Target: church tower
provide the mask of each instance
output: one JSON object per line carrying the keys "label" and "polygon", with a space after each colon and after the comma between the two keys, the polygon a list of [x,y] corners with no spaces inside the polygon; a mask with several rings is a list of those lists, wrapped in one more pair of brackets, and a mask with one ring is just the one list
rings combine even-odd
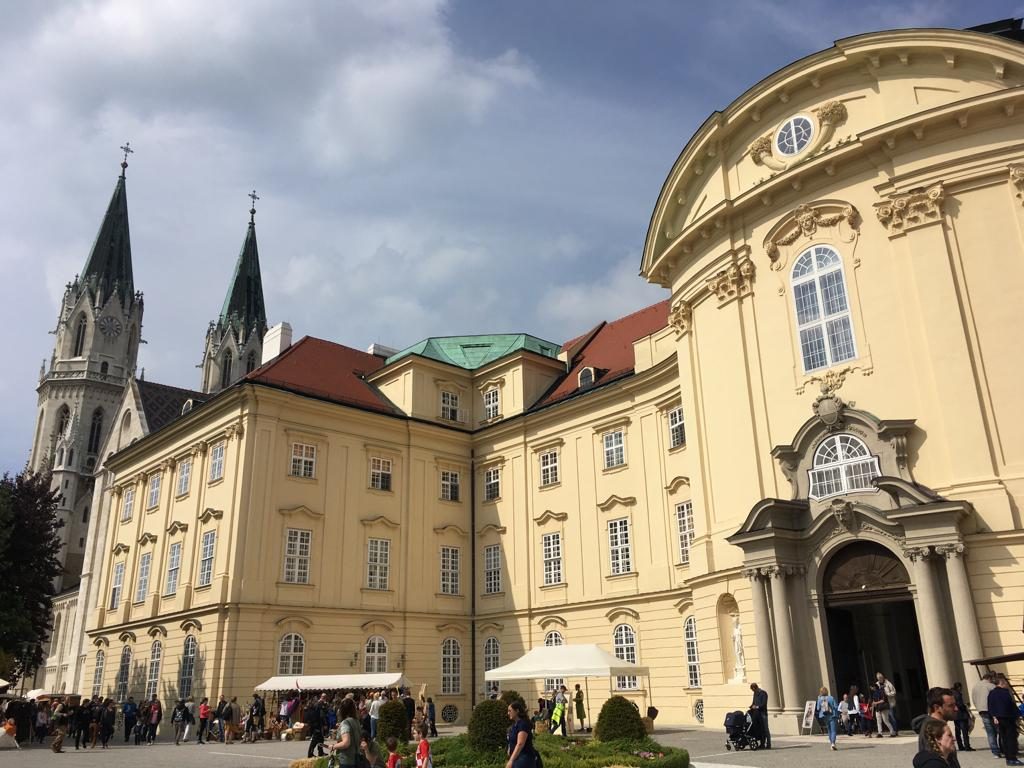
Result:
{"label": "church tower", "polygon": [[216,321],[211,321],[207,330],[202,368],[202,391],[208,393],[217,393],[261,364],[263,340],[267,330],[267,323],[254,220],[257,196],[254,190],[249,196],[253,201],[246,235],[220,315]]}
{"label": "church tower", "polygon": [[73,588],[80,580],[92,495],[93,473],[102,462],[99,452],[112,426],[113,414],[129,377],[135,370],[143,318],[143,297],[134,287],[126,193],[127,156],[132,150],[125,144],[122,169],[92,249],[81,274],[67,285],[58,313],[55,345],[48,364],[44,362],[39,377],[37,425],[29,465],[34,472],[52,471],[53,487],[60,490],[58,517],[63,520],[61,560],[64,570],[58,590]]}

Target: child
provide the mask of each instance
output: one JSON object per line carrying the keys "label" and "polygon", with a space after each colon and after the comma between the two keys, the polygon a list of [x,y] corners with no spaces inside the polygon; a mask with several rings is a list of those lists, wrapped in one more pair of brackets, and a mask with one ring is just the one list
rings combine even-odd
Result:
{"label": "child", "polygon": [[433,768],[430,746],[428,739],[428,728],[425,724],[421,724],[419,730],[420,740],[416,752],[416,768]]}
{"label": "child", "polygon": [[386,745],[388,752],[388,758],[386,768],[402,768],[402,762],[397,752],[398,746],[398,742],[396,737],[392,736],[386,739]]}

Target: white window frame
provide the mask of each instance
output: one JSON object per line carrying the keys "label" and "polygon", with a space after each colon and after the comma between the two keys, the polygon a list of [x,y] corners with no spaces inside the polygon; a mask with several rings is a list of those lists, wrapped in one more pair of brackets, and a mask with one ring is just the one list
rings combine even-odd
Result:
{"label": "white window frame", "polygon": [[114,564],[114,568],[112,573],[110,597],[109,604],[109,610],[115,610],[119,607],[122,593],[125,571],[125,562],[121,561]]}
{"label": "white window frame", "polygon": [[182,542],[172,542],[168,550],[168,566],[166,574],[164,596],[170,596],[176,594],[180,575],[182,552],[183,546]]}
{"label": "white window frame", "polygon": [[[483,650],[483,663],[485,673],[500,666],[500,642],[495,636],[490,636],[485,639]],[[500,689],[501,685],[500,681],[486,681],[485,686],[485,692],[488,696],[500,693]]]}
{"label": "white window frame", "polygon": [[287,633],[280,640],[278,646],[278,675],[303,675],[304,669],[305,641],[302,635],[297,633]]}
{"label": "white window frame", "polygon": [[367,589],[387,591],[389,587],[390,549],[391,540],[378,538],[367,538]]}
{"label": "white window frame", "polygon": [[460,570],[461,548],[447,545],[440,548],[440,590],[442,595],[460,595]]}
{"label": "white window frame", "polygon": [[448,637],[443,640],[441,654],[442,669],[441,682],[441,695],[461,695],[461,645],[456,638]]}
{"label": "white window frame", "polygon": [[[793,297],[793,307],[797,349],[800,357],[802,370],[806,374],[827,369],[844,362],[857,359],[859,353],[851,306],[850,295],[842,256],[838,250],[826,244],[816,244],[804,250],[794,261],[793,267],[790,271],[790,286]],[[842,289],[845,308],[826,315],[826,297],[822,288],[822,280],[834,273],[839,273],[839,284]],[[849,356],[839,357],[833,347],[833,340],[829,333],[829,324],[845,321],[849,329],[851,350]],[[823,346],[825,362],[821,365],[808,367],[809,360],[804,348],[803,334],[815,330],[820,333],[820,340]],[[813,293],[818,312],[816,318],[800,322],[800,309],[797,303],[800,298],[799,288],[813,282]],[[819,270],[818,263],[819,249],[831,252],[835,257],[836,263]],[[808,255],[811,265],[810,271],[795,277],[796,269]]]}
{"label": "white window frame", "polygon": [[148,701],[152,699],[153,695],[157,694],[160,678],[160,671],[162,663],[162,643],[158,640],[154,640],[151,646],[151,653],[148,666],[145,700]]}
{"label": "white window frame", "polygon": [[619,518],[608,521],[609,567],[609,575],[617,575],[632,573],[631,537],[630,532],[630,518]]}
{"label": "white window frame", "polygon": [[686,445],[685,421],[683,409],[680,405],[668,411],[669,445],[670,449],[678,448]]}
{"label": "white window frame", "polygon": [[684,501],[676,504],[675,508],[679,548],[679,565],[689,565],[692,543],[695,537],[694,523],[692,501]]}
{"label": "white window frame", "polygon": [[391,459],[378,456],[370,456],[370,480],[369,487],[372,489],[385,492],[391,492],[393,489],[393,462]]}
{"label": "white window frame", "polygon": [[501,571],[502,565],[501,548],[499,544],[495,544],[485,546],[483,551],[484,573],[484,595],[490,595],[502,593],[502,576]]}
{"label": "white window frame", "polygon": [[105,669],[105,653],[103,649],[98,649],[96,653],[92,689],[92,699],[95,700],[100,697]]}
{"label": "white window frame", "polygon": [[191,458],[182,459],[178,464],[178,468],[176,494],[178,497],[183,496],[189,493],[191,476],[192,462]]}
{"label": "white window frame", "polygon": [[[881,474],[879,460],[862,440],[851,434],[843,432],[829,436],[820,442],[815,449],[812,460],[812,467],[808,471],[809,488],[808,497],[817,500],[850,493],[875,493],[877,489],[870,481]],[[825,450],[830,450],[839,460],[818,463]]]}
{"label": "white window frame", "polygon": [[202,535],[199,565],[197,577],[197,587],[205,587],[212,584],[212,579],[216,541],[216,531],[207,531]]}
{"label": "white window frame", "polygon": [[[544,646],[549,647],[557,647],[565,644],[564,636],[558,630],[553,630],[546,633],[544,640]],[[544,691],[558,691],[565,683],[565,679],[561,677],[544,678]]]}
{"label": "white window frame", "polygon": [[500,393],[498,387],[492,387],[483,392],[483,400],[485,416],[485,420],[490,421],[496,419],[500,416]]}
{"label": "white window frame", "polygon": [[700,667],[699,650],[695,617],[691,616],[684,622],[684,634],[685,654],[688,678],[688,689],[698,689],[702,688]]}
{"label": "white window frame", "polygon": [[115,700],[119,702],[125,701],[127,697],[130,673],[131,673],[132,650],[129,646],[125,645],[122,649],[119,659],[119,663],[117,676],[115,680]]}
{"label": "white window frame", "polygon": [[501,495],[501,469],[497,467],[486,468],[484,474],[484,501],[493,501],[499,499]]}
{"label": "white window frame", "polygon": [[125,489],[123,493],[121,518],[121,522],[126,522],[131,520],[133,516],[133,512],[135,492],[134,486]]}
{"label": "white window frame", "polygon": [[442,390],[440,394],[440,418],[445,421],[458,422],[462,421],[460,410],[460,397],[459,393],[446,390]]}
{"label": "white window frame", "polygon": [[551,486],[559,483],[559,452],[556,450],[543,451],[539,456],[540,483],[541,487]]}
{"label": "white window frame", "polygon": [[563,578],[562,545],[562,537],[561,532],[550,532],[542,535],[543,584],[546,586],[564,583]]}
{"label": "white window frame", "polygon": [[373,635],[368,638],[364,648],[364,672],[368,674],[379,674],[387,672],[388,662],[388,645],[386,639],[379,635]]}
{"label": "white window frame", "polygon": [[312,530],[306,529],[287,528],[285,532],[285,546],[283,564],[283,582],[291,584],[309,584],[312,546]]}
{"label": "white window frame", "polygon": [[292,443],[292,449],[289,472],[289,476],[307,479],[313,479],[315,475],[317,447],[314,445],[298,442]]}
{"label": "white window frame", "polygon": [[608,431],[602,435],[602,440],[604,452],[604,470],[612,469],[626,465],[625,440],[625,434],[623,429]]}
{"label": "white window frame", "polygon": [[187,699],[192,693],[194,679],[195,663],[197,652],[197,641],[195,635],[187,635],[184,645],[181,660],[179,667],[178,697]]}
{"label": "white window frame", "polygon": [[222,479],[224,475],[225,453],[226,447],[224,441],[218,443],[211,448],[210,455],[209,482],[214,482]]}
{"label": "white window frame", "polygon": [[162,481],[162,475],[159,471],[150,476],[147,494],[147,510],[154,509],[159,506]]}
{"label": "white window frame", "polygon": [[[615,656],[622,661],[637,663],[637,645],[636,632],[630,624],[619,624],[613,631],[613,645]],[[639,689],[638,676],[630,675],[628,676],[617,676],[615,686],[616,690],[635,690]]]}
{"label": "white window frame", "polygon": [[459,472],[454,470],[441,470],[440,475],[440,496],[442,500],[456,502],[460,501],[460,481]]}
{"label": "white window frame", "polygon": [[139,570],[134,602],[141,603],[145,601],[149,588],[150,575],[152,563],[152,552],[146,552],[141,555],[139,563]]}
{"label": "white window frame", "polygon": [[[796,157],[812,145],[817,128],[814,120],[807,114],[796,114],[787,119],[776,129],[772,140],[774,149],[780,157],[789,158]],[[795,134],[797,121],[806,124],[806,134],[803,138],[803,143],[797,146],[800,140]],[[780,141],[785,131],[793,141],[793,151],[789,151],[781,146]],[[802,125],[800,130],[805,130]]]}

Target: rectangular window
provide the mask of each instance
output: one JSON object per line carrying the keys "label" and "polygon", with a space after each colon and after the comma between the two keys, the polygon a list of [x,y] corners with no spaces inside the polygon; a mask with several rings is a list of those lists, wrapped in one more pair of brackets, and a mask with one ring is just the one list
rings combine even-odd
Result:
{"label": "rectangular window", "polygon": [[299,443],[293,443],[289,475],[296,477],[305,478],[313,478],[315,473],[316,451],[316,446]]}
{"label": "rectangular window", "polygon": [[119,606],[123,584],[125,569],[125,562],[120,562],[115,564],[112,578],[109,609],[114,610]]}
{"label": "rectangular window", "polygon": [[489,421],[498,418],[499,414],[499,391],[496,387],[486,391],[483,397],[485,413],[485,419]]}
{"label": "rectangular window", "polygon": [[212,447],[210,457],[210,464],[209,481],[211,482],[219,480],[223,477],[224,469],[225,443],[221,442]]}
{"label": "rectangular window", "polygon": [[177,496],[182,496],[188,493],[190,489],[190,482],[192,462],[191,458],[180,461],[178,465],[178,471],[176,493]]}
{"label": "rectangular window", "polygon": [[375,590],[389,590],[390,539],[369,538],[368,542],[367,563],[367,588]]}
{"label": "rectangular window", "polygon": [[485,471],[484,486],[484,499],[488,501],[500,498],[500,468],[490,468]]}
{"label": "rectangular window", "polygon": [[441,566],[440,570],[441,584],[441,594],[450,595],[460,595],[460,548],[443,546],[441,550]]}
{"label": "rectangular window", "polygon": [[176,542],[170,545],[168,553],[168,567],[165,585],[165,595],[170,596],[176,593],[180,573],[182,546],[182,542]]}
{"label": "rectangular window", "polygon": [[630,573],[632,569],[629,524],[627,517],[609,521],[608,526],[610,561],[610,573],[614,575]]}
{"label": "rectangular window", "polygon": [[676,448],[685,445],[686,440],[685,433],[685,426],[682,407],[677,407],[669,412],[668,417],[670,444],[670,448]]}
{"label": "rectangular window", "polygon": [[457,422],[461,421],[459,410],[459,395],[456,393],[441,391],[441,419],[449,421]]}
{"label": "rectangular window", "polygon": [[502,592],[501,577],[501,553],[499,545],[489,545],[484,548],[484,594],[496,594]]}
{"label": "rectangular window", "polygon": [[563,584],[561,533],[549,533],[542,536],[542,554],[544,573],[544,585]]}
{"label": "rectangular window", "polygon": [[624,443],[624,436],[621,430],[607,433],[603,435],[604,455],[604,468],[609,469],[625,464]]}
{"label": "rectangular window", "polygon": [[123,497],[123,503],[121,517],[122,522],[128,521],[132,518],[133,512],[134,499],[135,491],[134,487],[129,487],[124,490]]}
{"label": "rectangular window", "polygon": [[547,486],[555,484],[559,482],[559,457],[557,451],[552,450],[543,453],[539,456],[541,479],[541,486]]}
{"label": "rectangular window", "polygon": [[370,462],[370,488],[382,491],[391,491],[392,487],[392,460],[378,457],[371,457]]}
{"label": "rectangular window", "polygon": [[692,543],[695,535],[694,530],[692,503],[688,501],[676,504],[676,512],[679,541],[679,548],[680,564],[687,565],[690,563],[690,552]]}
{"label": "rectangular window", "polygon": [[452,471],[441,471],[441,499],[449,501],[459,501],[459,473]]}
{"label": "rectangular window", "polygon": [[201,548],[199,570],[197,584],[198,587],[209,586],[212,582],[212,575],[216,536],[216,531],[209,531],[203,534]]}
{"label": "rectangular window", "polygon": [[142,555],[139,564],[139,571],[134,602],[139,603],[144,601],[148,592],[152,555],[148,552]]}
{"label": "rectangular window", "polygon": [[147,509],[154,509],[159,505],[162,476],[159,471],[150,477],[148,489],[147,504]]}
{"label": "rectangular window", "polygon": [[286,532],[285,554],[284,561],[284,579],[285,583],[305,584],[309,583],[312,531],[301,529],[289,529]]}

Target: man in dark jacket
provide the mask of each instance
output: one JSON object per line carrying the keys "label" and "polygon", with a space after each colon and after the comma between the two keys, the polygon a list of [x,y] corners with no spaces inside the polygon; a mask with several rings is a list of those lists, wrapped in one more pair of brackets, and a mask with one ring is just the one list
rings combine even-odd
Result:
{"label": "man in dark jacket", "polygon": [[324,747],[324,732],[327,725],[327,693],[322,693],[314,706],[306,711],[304,715],[306,723],[310,730],[310,741],[306,758],[313,758],[315,749],[320,757],[326,754]]}
{"label": "man in dark jacket", "polygon": [[989,693],[987,710],[994,721],[999,734],[1001,746],[1008,766],[1019,766],[1024,765],[1018,758],[1018,744],[1017,721],[1020,715],[1009,687],[1009,683],[1005,675],[998,675],[996,682],[996,687]]}
{"label": "man in dark jacket", "polygon": [[752,725],[754,730],[758,735],[759,744],[762,749],[771,749],[771,738],[769,729],[767,712],[768,708],[768,693],[759,687],[757,683],[751,683],[750,689],[753,693],[751,707]]}
{"label": "man in dark jacket", "polygon": [[124,740],[127,744],[134,728],[138,714],[138,707],[134,701],[133,697],[129,696],[127,701],[122,705],[122,709],[124,725]]}
{"label": "man in dark jacket", "polygon": [[[926,701],[928,708],[928,715],[921,723],[918,729],[919,738],[918,743],[918,752],[928,751],[929,749],[923,726],[928,719],[932,719],[947,723],[955,719],[957,712],[957,708],[953,691],[948,688],[935,687],[930,689],[926,695]],[[950,768],[960,768],[957,754],[955,751],[945,759]]]}

